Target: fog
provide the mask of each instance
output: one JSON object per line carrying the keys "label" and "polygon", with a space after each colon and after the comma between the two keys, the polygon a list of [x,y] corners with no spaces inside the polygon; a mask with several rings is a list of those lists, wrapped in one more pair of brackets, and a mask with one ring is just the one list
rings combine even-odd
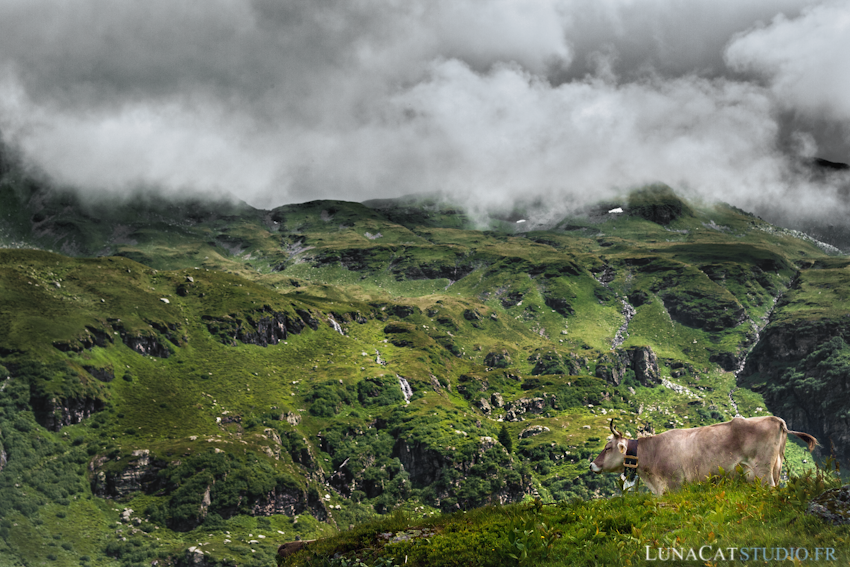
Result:
{"label": "fog", "polygon": [[540,199],[564,210],[651,182],[664,182],[688,197],[729,202],[746,209],[796,218],[847,214],[846,175],[813,173],[806,159],[850,160],[850,67],[842,59],[850,50],[850,3],[806,0],[754,0],[747,2],[692,0],[538,0],[332,0],[250,1],[236,0],[117,2],[110,0],[6,0],[0,4],[0,131],[26,158],[57,181],[94,198],[154,187],[165,193],[226,193],[261,208],[316,199],[361,200],[440,192],[475,211],[507,207],[516,200]]}

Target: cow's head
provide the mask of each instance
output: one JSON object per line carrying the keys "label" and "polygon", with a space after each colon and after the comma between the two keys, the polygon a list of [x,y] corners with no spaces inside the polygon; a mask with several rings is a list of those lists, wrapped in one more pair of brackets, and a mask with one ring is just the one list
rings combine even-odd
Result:
{"label": "cow's head", "polygon": [[611,419],[609,426],[612,433],[602,451],[590,465],[591,471],[595,473],[610,472],[623,472],[624,468],[624,456],[627,450],[627,446],[628,440],[613,427],[613,419]]}

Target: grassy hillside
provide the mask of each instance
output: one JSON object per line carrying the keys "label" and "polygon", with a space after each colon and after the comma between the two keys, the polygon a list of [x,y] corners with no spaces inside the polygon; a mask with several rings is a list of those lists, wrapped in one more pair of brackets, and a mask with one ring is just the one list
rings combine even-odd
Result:
{"label": "grassy hillside", "polygon": [[281,566],[395,566],[467,566],[550,565],[554,566],[649,565],[661,561],[677,564],[720,564],[729,563],[798,560],[819,565],[846,563],[850,546],[850,527],[823,526],[823,520],[804,514],[809,501],[837,482],[821,472],[794,479],[779,490],[728,478],[716,478],[658,498],[644,493],[632,493],[607,499],[564,501],[548,505],[539,500],[497,507],[486,507],[436,518],[422,518],[412,514],[396,513],[382,520],[366,523],[352,530],[308,544],[305,548],[280,558]]}
{"label": "grassy hillside", "polygon": [[[841,288],[847,266],[806,237],[770,225],[733,207],[686,204],[666,186],[649,186],[617,203],[560,221],[546,230],[522,232],[510,213],[491,219],[489,230],[474,230],[462,211],[428,199],[354,203],[323,201],[259,211],[246,206],[183,202],[171,207],[155,199],[95,206],[9,171],[0,182],[7,209],[0,261],[0,565],[125,565],[194,563],[199,548],[209,564],[269,565],[282,541],[324,537],[398,509],[418,518],[538,498],[546,505],[613,495],[615,478],[589,474],[587,460],[602,448],[611,416],[633,435],[726,421],[738,412],[746,416],[778,413],[792,428],[806,431],[766,366],[738,385],[735,374],[752,348],[753,356],[789,344],[775,328],[799,339],[798,327],[847,318]],[[804,346],[791,350],[781,369],[819,367]],[[809,454],[789,443],[788,468],[793,475],[813,467]],[[518,525],[523,508],[490,513]],[[837,344],[824,357],[842,365],[845,345]],[[849,410],[837,399],[830,416]],[[624,214],[606,212],[619,204]]]}

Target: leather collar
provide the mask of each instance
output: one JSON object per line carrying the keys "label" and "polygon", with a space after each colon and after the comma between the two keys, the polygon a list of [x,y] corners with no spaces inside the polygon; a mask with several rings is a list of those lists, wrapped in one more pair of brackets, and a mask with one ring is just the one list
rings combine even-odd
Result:
{"label": "leather collar", "polygon": [[632,439],[627,441],[627,448],[624,460],[625,473],[626,479],[630,482],[634,481],[636,475],[639,462],[637,454],[638,446],[638,440]]}

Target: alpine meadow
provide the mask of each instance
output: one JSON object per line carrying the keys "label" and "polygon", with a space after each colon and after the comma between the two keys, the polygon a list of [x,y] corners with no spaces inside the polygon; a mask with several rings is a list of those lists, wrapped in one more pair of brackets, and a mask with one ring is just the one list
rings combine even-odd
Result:
{"label": "alpine meadow", "polygon": [[[480,221],[445,200],[425,196],[359,202],[315,201],[262,210],[234,202],[136,196],[128,200],[93,204],[29,171],[7,152],[0,173],[0,495],[0,566],[275,565],[638,565],[659,548],[698,549],[759,548],[830,548],[845,562],[850,543],[849,529],[806,513],[812,500],[840,484],[835,469],[850,456],[850,286],[850,258],[832,246],[722,203],[687,202],[666,184],[643,186],[535,229],[532,210],[512,210]],[[588,465],[605,444],[611,420],[631,438],[772,413],[821,440],[814,459],[797,440],[788,442],[782,487],[744,482],[733,473],[657,497],[639,489],[622,494],[617,475],[593,475]],[[822,504],[840,516],[840,499]]]}

